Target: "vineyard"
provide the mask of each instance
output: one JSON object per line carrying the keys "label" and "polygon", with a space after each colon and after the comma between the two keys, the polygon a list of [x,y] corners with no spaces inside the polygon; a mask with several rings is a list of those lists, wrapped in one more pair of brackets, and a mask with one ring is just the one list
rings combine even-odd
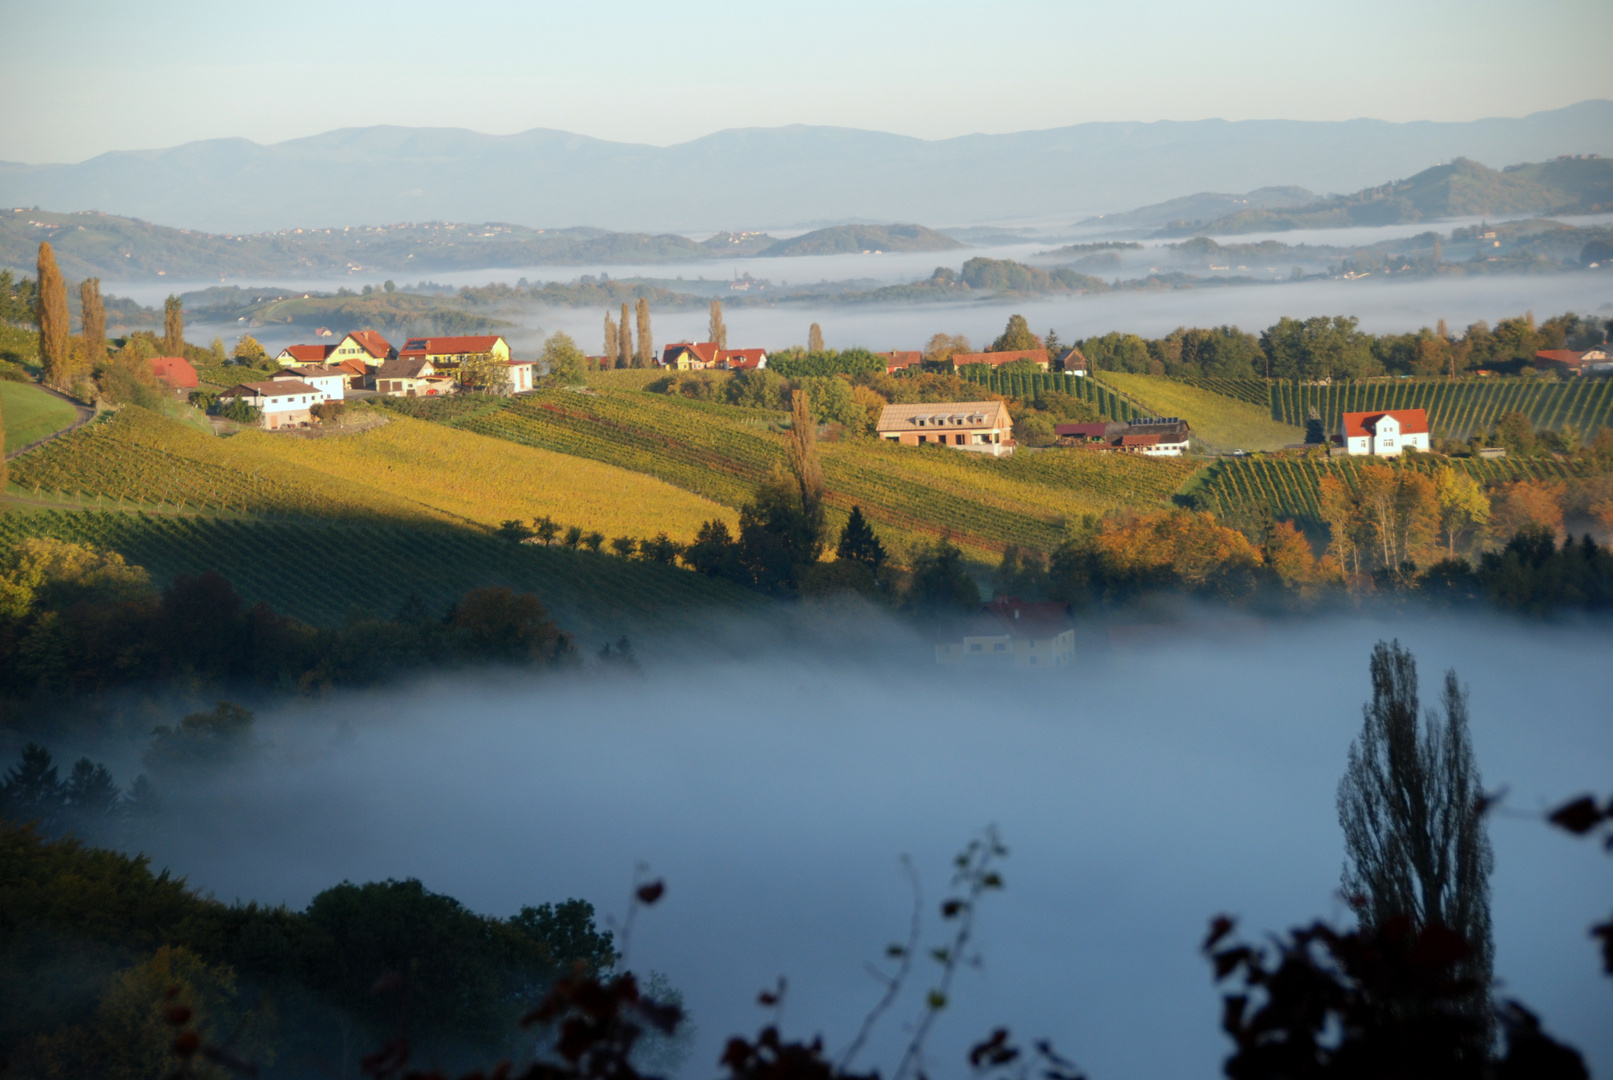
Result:
{"label": "vineyard", "polygon": [[1613,423],[1613,379],[1584,379],[1567,382],[1513,378],[1490,378],[1452,381],[1425,379],[1384,382],[1350,382],[1325,387],[1274,381],[1270,387],[1271,417],[1293,424],[1303,425],[1314,409],[1329,434],[1337,432],[1343,412],[1422,408],[1427,410],[1431,430],[1459,440],[1489,430],[1501,414],[1514,411],[1526,414],[1538,429],[1557,429],[1571,425],[1585,432]]}
{"label": "vineyard", "polygon": [[1049,392],[1068,394],[1092,404],[1104,419],[1124,420],[1140,414],[1125,398],[1091,378],[1062,373],[1005,373],[970,366],[959,373],[963,379],[983,386],[991,392],[1024,400],[1031,400]]}
{"label": "vineyard", "polygon": [[[1355,475],[1363,463],[1382,464],[1368,459],[1302,457],[1222,459],[1210,465],[1189,490],[1198,505],[1222,517],[1236,517],[1268,507],[1278,519],[1294,519],[1307,526],[1320,526],[1323,520],[1318,503],[1318,486],[1322,476],[1338,476],[1353,485]],[[1443,463],[1467,471],[1486,485],[1520,480],[1564,478],[1577,475],[1574,465],[1550,459],[1509,459],[1487,460],[1475,458],[1437,459],[1421,455],[1402,459],[1396,467],[1413,467],[1429,473]]]}
{"label": "vineyard", "polygon": [[280,611],[317,625],[336,625],[359,613],[390,618],[413,596],[433,615],[440,615],[469,589],[500,584],[539,595],[562,627],[580,635],[585,649],[623,633],[642,633],[682,616],[695,619],[702,611],[757,611],[763,603],[747,590],[683,570],[601,554],[509,542],[475,531],[455,527],[357,523],[235,521],[209,517],[102,512],[12,512],[0,516],[0,550],[25,537],[49,536],[111,550],[148,569],[159,586],[181,573],[216,571],[229,579],[248,603],[265,602]]}
{"label": "vineyard", "polygon": [[1126,395],[1153,415],[1180,417],[1188,421],[1192,437],[1211,449],[1273,450],[1304,441],[1303,427],[1291,427],[1273,420],[1265,407],[1198,387],[1181,380],[1146,375],[1106,372],[1097,377]]}
{"label": "vineyard", "polygon": [[[935,448],[896,447],[877,440],[855,438],[821,444],[831,523],[836,529],[854,505],[861,505],[888,541],[909,549],[948,533],[974,558],[988,559],[1009,542],[1048,551],[1059,542],[1065,520],[1126,505],[1162,503],[1188,477],[1194,465],[1180,461],[1065,452],[1017,455],[1002,461]],[[784,465],[784,442],[770,413],[669,396],[610,390],[593,396],[542,390],[507,402],[498,410],[448,422],[465,430],[604,462],[645,473],[734,508],[749,502],[758,484]]]}
{"label": "vineyard", "polygon": [[662,530],[677,539],[691,539],[704,519],[733,516],[706,500],[652,478],[534,448],[514,447],[470,433],[402,417],[360,434],[316,439],[291,438],[247,430],[225,439],[199,432],[132,406],[14,461],[12,482],[25,492],[79,493],[108,499],[251,514],[493,524],[544,515],[611,535],[651,535]]}
{"label": "vineyard", "polygon": [[1271,396],[1266,380],[1261,379],[1239,380],[1193,376],[1175,376],[1173,380],[1188,386],[1250,403],[1263,408],[1270,408]]}

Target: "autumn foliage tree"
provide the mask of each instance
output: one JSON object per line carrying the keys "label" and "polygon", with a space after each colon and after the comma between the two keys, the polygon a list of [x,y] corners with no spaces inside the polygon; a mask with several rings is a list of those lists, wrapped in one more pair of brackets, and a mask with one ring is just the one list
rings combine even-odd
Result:
{"label": "autumn foliage tree", "polygon": [[620,307],[620,318],[617,325],[617,358],[616,367],[622,368],[642,366],[634,363],[633,338],[632,330],[629,324],[629,311],[628,306],[624,300]]}
{"label": "autumn foliage tree", "polygon": [[708,322],[708,340],[715,343],[719,349],[727,349],[727,335],[722,306],[720,299],[711,299]]}
{"label": "autumn foliage tree", "polygon": [[170,295],[164,302],[164,349],[167,356],[182,356],[184,347],[184,321],[182,301],[175,295]]}
{"label": "autumn foliage tree", "polygon": [[618,328],[611,312],[607,311],[604,317],[604,332],[602,357],[604,366],[609,367],[615,364],[619,365]]}
{"label": "autumn foliage tree", "polygon": [[653,366],[655,357],[648,298],[640,297],[636,307],[636,327],[638,337],[635,356],[635,367],[646,368]]}
{"label": "autumn foliage tree", "polygon": [[809,353],[824,351],[824,341],[820,325],[815,322],[810,325],[808,337],[807,349]]}
{"label": "autumn foliage tree", "polygon": [[73,377],[69,314],[64,283],[49,242],[41,242],[38,252],[36,306],[35,316],[39,331],[39,353],[43,371],[43,382],[60,390],[69,387]]}
{"label": "autumn foliage tree", "polygon": [[98,278],[90,277],[81,282],[81,327],[86,361],[92,368],[105,360],[107,355],[106,320],[104,305],[100,292]]}

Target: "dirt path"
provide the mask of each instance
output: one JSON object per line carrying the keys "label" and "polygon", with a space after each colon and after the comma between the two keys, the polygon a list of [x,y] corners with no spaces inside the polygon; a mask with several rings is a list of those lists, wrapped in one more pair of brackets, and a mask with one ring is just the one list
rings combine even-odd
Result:
{"label": "dirt path", "polygon": [[51,441],[73,431],[87,423],[95,417],[96,413],[95,409],[42,384],[35,384],[44,392],[73,406],[78,416],[74,422],[48,435],[5,455],[6,460],[11,460]]}

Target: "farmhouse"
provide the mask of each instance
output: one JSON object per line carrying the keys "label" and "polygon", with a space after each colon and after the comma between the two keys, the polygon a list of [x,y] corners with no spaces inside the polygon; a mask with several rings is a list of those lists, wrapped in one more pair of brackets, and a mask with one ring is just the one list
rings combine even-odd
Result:
{"label": "farmhouse", "polygon": [[332,345],[310,345],[298,344],[285,347],[275,358],[278,365],[284,367],[311,365],[325,365],[338,346]]}
{"label": "farmhouse", "polygon": [[1536,369],[1570,375],[1600,375],[1613,373],[1613,360],[1604,348],[1595,348],[1583,351],[1565,350],[1541,350],[1536,353],[1533,362]]}
{"label": "farmhouse", "polygon": [[361,363],[366,372],[372,371],[386,361],[399,355],[397,350],[383,337],[375,331],[364,330],[350,332],[339,342],[325,362],[334,364]]}
{"label": "farmhouse", "polygon": [[283,382],[300,381],[314,388],[319,396],[318,401],[337,401],[345,399],[345,390],[355,376],[348,368],[336,366],[309,366],[286,368],[272,377],[272,382]]}
{"label": "farmhouse", "polygon": [[509,346],[501,335],[476,335],[446,337],[410,338],[396,355],[398,359],[426,359],[437,373],[457,367],[470,357],[490,356],[507,364],[511,358]]}
{"label": "farmhouse", "polygon": [[923,353],[917,351],[892,351],[874,354],[887,361],[887,373],[892,374],[905,369],[917,367],[922,364]]}
{"label": "farmhouse", "polygon": [[888,441],[906,445],[938,444],[961,450],[1004,456],[1013,453],[1012,421],[1005,405],[999,401],[901,404],[885,405],[877,426],[879,436]]}
{"label": "farmhouse", "polygon": [[409,397],[447,395],[454,391],[453,377],[438,372],[430,359],[422,354],[399,356],[382,364],[375,374],[375,390],[385,396]]}
{"label": "farmhouse", "polygon": [[156,357],[151,359],[152,374],[160,382],[173,389],[194,388],[199,387],[199,379],[193,366],[186,360],[180,357]]}
{"label": "farmhouse", "polygon": [[1090,364],[1078,348],[1071,347],[1060,354],[1055,363],[1055,369],[1082,377],[1087,376]]}
{"label": "farmhouse", "polygon": [[1341,419],[1341,431],[1334,438],[1338,452],[1353,456],[1360,455],[1395,456],[1408,449],[1422,451],[1429,450],[1429,427],[1425,409],[1407,409],[1382,412],[1345,412]]}
{"label": "farmhouse", "polygon": [[1054,430],[1060,445],[1116,452],[1139,453],[1149,456],[1179,456],[1189,448],[1190,432],[1187,421],[1172,417],[1150,417],[1121,422],[1096,422],[1056,424]]}
{"label": "farmhouse", "polygon": [[720,350],[715,342],[692,343],[688,341],[668,344],[663,350],[659,366],[679,370],[702,370],[715,368]]}
{"label": "farmhouse", "polygon": [[1049,369],[1049,359],[1046,348],[1002,352],[968,353],[957,353],[952,356],[952,363],[957,367],[975,364],[985,364],[994,367],[1000,367],[1006,364],[1024,361],[1034,364],[1044,372]]}
{"label": "farmhouse", "polygon": [[1068,666],[1074,659],[1074,631],[1068,616],[1068,606],[1062,603],[1031,603],[1007,597],[985,605],[980,614],[963,627],[961,634],[950,634],[936,643],[936,662],[942,665],[1023,669],[1054,669]]}
{"label": "farmhouse", "polygon": [[718,350],[716,366],[720,370],[739,371],[764,369],[767,365],[767,353],[761,349],[740,349],[736,350]]}
{"label": "farmhouse", "polygon": [[310,420],[310,407],[321,401],[318,390],[298,379],[276,379],[268,382],[239,384],[220,394],[219,400],[240,400],[262,411],[261,426],[268,431],[299,425],[306,426]]}

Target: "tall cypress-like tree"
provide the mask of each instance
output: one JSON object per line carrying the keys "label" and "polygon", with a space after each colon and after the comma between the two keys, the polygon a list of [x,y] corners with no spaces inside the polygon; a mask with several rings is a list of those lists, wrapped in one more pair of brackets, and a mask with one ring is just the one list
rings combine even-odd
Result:
{"label": "tall cypress-like tree", "polygon": [[[4,491],[9,479],[9,467],[2,452],[0,452],[0,492]],[[3,407],[0,407],[0,448],[3,448],[5,439],[5,429]]]}
{"label": "tall cypress-like tree", "polygon": [[708,325],[708,340],[715,343],[719,349],[727,349],[726,327],[724,323],[722,305],[720,299],[712,299],[710,303],[710,311]]}
{"label": "tall cypress-like tree", "polygon": [[604,366],[609,367],[613,366],[618,355],[618,332],[616,323],[611,312],[607,311],[604,317],[604,331],[603,360]]}
{"label": "tall cypress-like tree", "polygon": [[99,278],[90,277],[81,282],[81,321],[86,360],[91,367],[104,361],[106,357],[106,322],[103,302],[99,288]]}
{"label": "tall cypress-like tree", "polygon": [[638,338],[637,349],[638,367],[645,368],[653,366],[655,357],[649,307],[647,298],[641,297],[637,300],[636,317]]}
{"label": "tall cypress-like tree", "polygon": [[1430,710],[1420,730],[1417,671],[1414,657],[1397,642],[1377,643],[1370,661],[1373,698],[1363,709],[1363,730],[1350,749],[1347,770],[1338,790],[1338,811],[1348,858],[1342,877],[1343,891],[1363,924],[1376,928],[1395,918],[1408,918],[1416,928],[1436,923],[1460,933],[1472,949],[1465,972],[1477,985],[1471,1008],[1487,1014],[1493,955],[1488,879],[1494,862],[1483,819],[1483,789],[1468,734],[1466,697],[1453,670],[1446,673],[1440,710]]}
{"label": "tall cypress-like tree", "polygon": [[790,471],[796,482],[803,509],[809,515],[815,512],[821,501],[823,490],[823,476],[816,443],[817,422],[812,412],[809,396],[804,390],[792,391],[791,425],[787,450]]}
{"label": "tall cypress-like tree", "polygon": [[70,339],[70,318],[66,299],[65,286],[49,242],[41,242],[39,250],[35,317],[39,328],[40,356],[45,384],[64,390],[71,384],[72,366]]}
{"label": "tall cypress-like tree", "polygon": [[178,296],[171,295],[165,300],[164,311],[165,334],[164,343],[165,354],[171,356],[182,356],[184,344],[184,325],[182,303]]}
{"label": "tall cypress-like tree", "polygon": [[629,311],[627,303],[623,302],[620,308],[620,319],[618,325],[618,351],[616,364],[617,368],[627,368],[633,366],[633,337],[629,317]]}
{"label": "tall cypress-like tree", "polygon": [[824,351],[824,341],[820,325],[815,322],[810,325],[807,348],[808,353],[815,353]]}

